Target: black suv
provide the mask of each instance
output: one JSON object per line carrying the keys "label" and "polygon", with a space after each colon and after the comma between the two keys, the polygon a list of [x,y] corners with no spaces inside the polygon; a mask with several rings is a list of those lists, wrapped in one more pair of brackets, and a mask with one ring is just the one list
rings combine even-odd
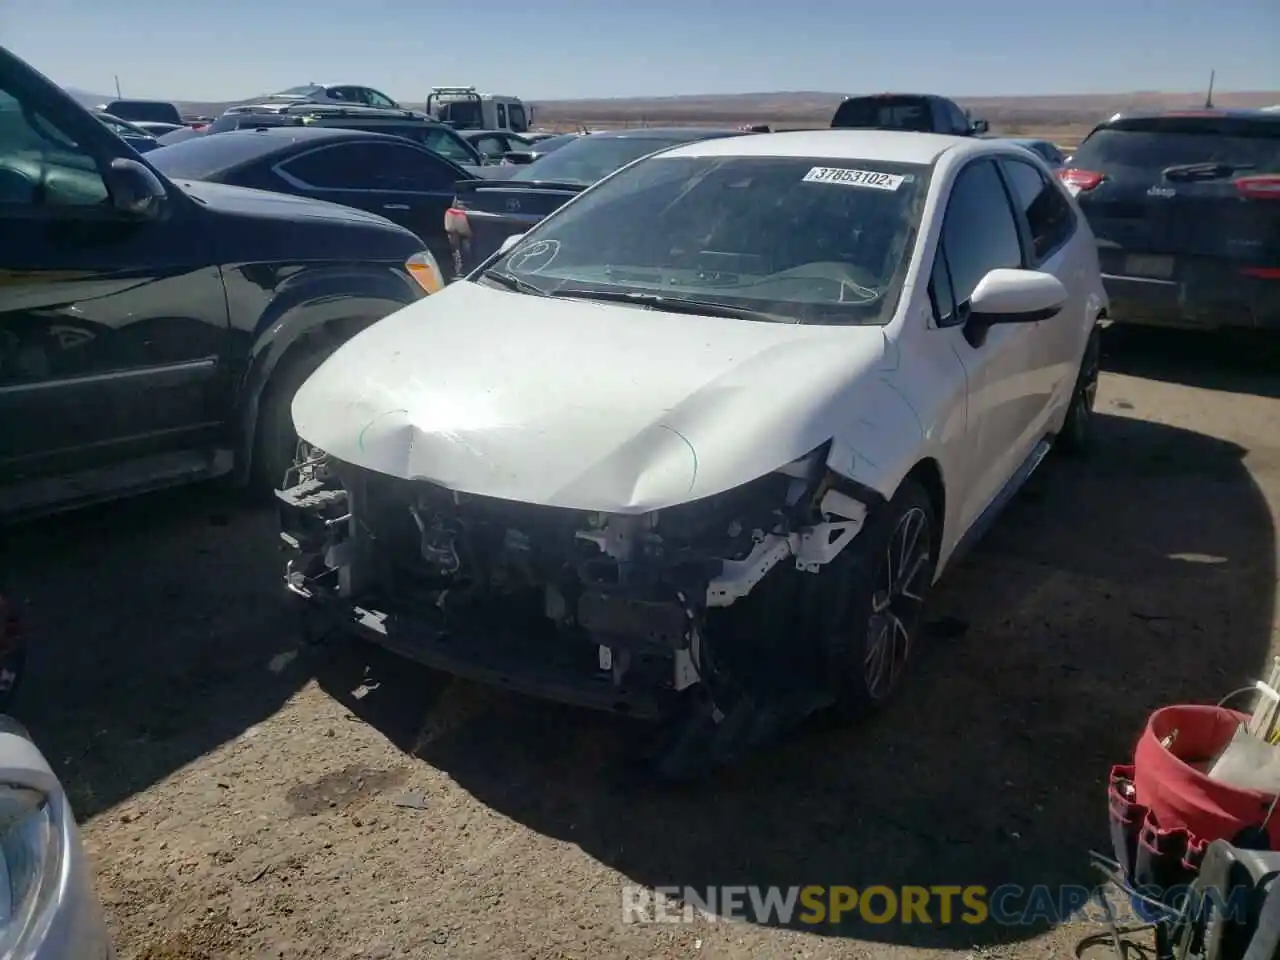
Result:
{"label": "black suv", "polygon": [[451,127],[414,111],[355,106],[303,104],[252,104],[232,108],[201,132],[215,133],[255,126],[302,125],[352,129],[367,132],[387,133],[409,139],[458,164],[466,166],[481,166],[489,162],[482,152]]}
{"label": "black suv", "polygon": [[1113,321],[1204,328],[1246,327],[1280,329],[1280,112],[1202,110],[1189,112],[1116,117],[1095,127],[1058,174],[1075,195],[1095,234]]}
{"label": "black suv", "polygon": [[293,460],[296,446],[290,409],[294,391],[339,342],[440,286],[439,272],[417,236],[381,217],[329,203],[229,186],[168,179],[48,79],[0,47],[0,223],[0,396],[0,516],[10,519],[222,474],[274,488]]}
{"label": "black suv", "polygon": [[934,133],[961,136],[979,135],[987,132],[990,125],[984,120],[972,120],[968,113],[952,100],[933,94],[883,93],[848,97],[838,106],[831,122],[831,128],[892,130]]}

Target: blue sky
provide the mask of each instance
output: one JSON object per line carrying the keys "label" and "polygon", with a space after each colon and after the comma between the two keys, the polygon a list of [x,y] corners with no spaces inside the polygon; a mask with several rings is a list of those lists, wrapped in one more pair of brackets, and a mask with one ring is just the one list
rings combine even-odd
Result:
{"label": "blue sky", "polygon": [[1216,66],[1219,90],[1280,89],[1280,3],[1275,0],[904,0],[646,0],[245,0],[182,3],[163,0],[33,0],[0,2],[0,42],[58,82],[96,93],[111,93],[117,73],[125,96],[196,100],[236,99],[312,80],[368,83],[399,99],[421,101],[431,84],[475,84],[483,90],[534,99],[808,90],[851,92],[914,88],[964,96],[1201,89]]}

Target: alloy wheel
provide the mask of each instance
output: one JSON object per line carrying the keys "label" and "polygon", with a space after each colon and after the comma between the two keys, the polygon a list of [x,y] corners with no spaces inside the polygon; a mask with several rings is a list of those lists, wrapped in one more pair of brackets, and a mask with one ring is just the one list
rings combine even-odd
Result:
{"label": "alloy wheel", "polygon": [[910,656],[914,633],[918,626],[930,572],[931,534],[927,512],[918,507],[912,507],[900,519],[888,541],[884,563],[877,574],[878,582],[872,596],[872,611],[868,622],[864,676],[868,695],[874,700],[883,700],[895,689]]}

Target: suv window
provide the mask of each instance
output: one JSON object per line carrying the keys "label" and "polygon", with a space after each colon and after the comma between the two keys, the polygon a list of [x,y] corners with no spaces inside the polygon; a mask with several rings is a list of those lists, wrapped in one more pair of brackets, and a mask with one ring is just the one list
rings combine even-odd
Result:
{"label": "suv window", "polygon": [[457,163],[464,164],[476,164],[477,158],[468,148],[468,144],[452,130],[446,127],[424,125],[421,136],[414,136],[413,139],[429,149]]}
{"label": "suv window", "polygon": [[956,134],[967,134],[971,132],[971,122],[968,116],[954,102],[946,101],[946,105],[950,127]]}
{"label": "suv window", "polygon": [[503,129],[507,128],[507,108],[504,103],[499,102],[495,104],[496,110],[497,127]]}
{"label": "suv window", "polygon": [[935,315],[940,326],[962,323],[967,317],[967,301],[980,281],[990,270],[1003,267],[1018,268],[1022,266],[1022,252],[1016,221],[1003,183],[993,161],[982,160],[971,163],[962,170],[953,185],[947,207],[934,266],[934,283],[939,285],[939,270],[946,276],[945,285],[934,286],[930,291],[935,301]]}
{"label": "suv window", "polygon": [[412,192],[446,190],[452,187],[456,177],[452,169],[420,151],[391,142],[343,144],[320,148],[285,162],[281,168],[283,172],[310,187],[323,189],[367,191],[405,191]]}
{"label": "suv window", "polygon": [[172,103],[134,100],[117,100],[106,104],[104,111],[123,120],[136,121],[172,122],[178,124],[182,122],[180,114]]}
{"label": "suv window", "polygon": [[497,135],[489,135],[477,139],[473,144],[481,153],[489,157],[499,157],[509,150],[505,137]]}
{"label": "suv window", "polygon": [[1111,172],[1131,171],[1157,175],[1168,166],[1195,163],[1221,162],[1251,166],[1250,174],[1280,173],[1280,122],[1236,117],[1161,117],[1124,121],[1095,130],[1081,145],[1072,157],[1071,166],[1082,169]]}
{"label": "suv window", "polygon": [[508,109],[508,115],[510,123],[510,129],[518,133],[527,131],[528,125],[523,106],[518,104],[511,104]]}
{"label": "suv window", "polygon": [[39,208],[96,207],[107,201],[109,194],[95,159],[70,136],[32,105],[22,103],[8,89],[0,89],[0,207]]}
{"label": "suv window", "polygon": [[1071,235],[1074,224],[1074,216],[1070,206],[1058,186],[1048,180],[1035,166],[1018,160],[1002,159],[1000,163],[1016,205],[1026,219],[1030,234],[1033,265],[1037,265],[1058,249]]}

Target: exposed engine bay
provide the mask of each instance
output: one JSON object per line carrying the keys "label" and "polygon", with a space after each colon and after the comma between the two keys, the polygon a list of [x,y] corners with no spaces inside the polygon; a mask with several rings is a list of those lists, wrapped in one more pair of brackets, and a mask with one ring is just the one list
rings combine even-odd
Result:
{"label": "exposed engine bay", "polygon": [[836,488],[823,449],[736,489],[664,510],[634,515],[602,514],[467,495],[422,480],[405,480],[347,464],[304,445],[279,497],[283,538],[293,555],[286,568],[286,586],[326,628],[343,628],[430,667],[550,699],[658,721],[677,718],[676,740],[688,741],[691,727],[720,728],[735,712],[751,714],[748,727],[761,724],[760,704],[799,695],[812,701],[821,669],[801,639],[794,594],[858,535],[867,517],[867,504]]}

